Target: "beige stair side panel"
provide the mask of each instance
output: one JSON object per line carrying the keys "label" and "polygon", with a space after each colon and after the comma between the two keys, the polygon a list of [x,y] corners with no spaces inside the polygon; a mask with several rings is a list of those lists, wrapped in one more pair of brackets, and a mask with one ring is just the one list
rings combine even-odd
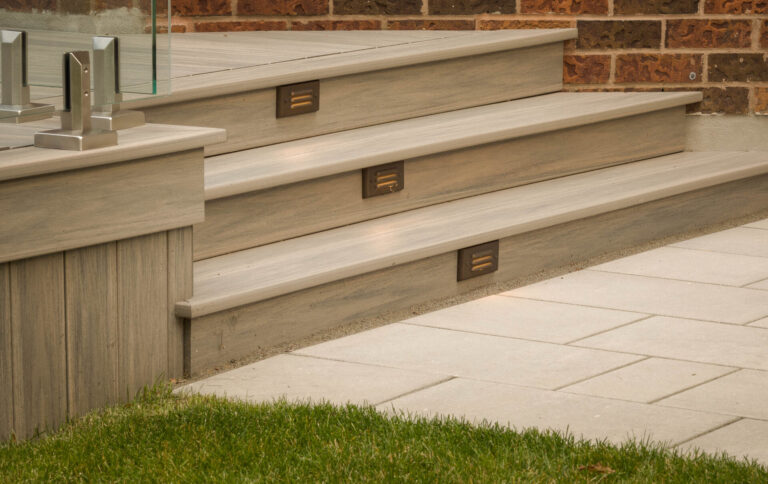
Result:
{"label": "beige stair side panel", "polygon": [[13,400],[14,396],[12,374],[11,308],[10,303],[10,275],[9,264],[0,264],[0,390],[0,437],[0,443],[9,437],[13,426]]}
{"label": "beige stair side panel", "polygon": [[562,88],[562,41],[539,46],[349,75],[320,80],[320,107],[318,112],[276,119],[276,91],[270,88],[144,108],[148,122],[225,128],[229,136],[226,142],[206,147],[206,155],[229,152],[360,127],[558,91]]}
{"label": "beige stair side panel", "polygon": [[195,259],[199,260],[273,242],[434,204],[622,163],[682,151],[684,144],[684,106],[634,116],[421,157],[407,160],[405,166],[405,188],[400,192],[366,199],[362,198],[362,175],[360,170],[231,197],[206,201],[206,221],[194,226]]}
{"label": "beige stair side panel", "polygon": [[501,240],[499,270],[493,274],[456,283],[456,253],[452,252],[330,283],[256,303],[196,318],[190,322],[190,373],[196,375],[238,359],[260,354],[271,348],[293,342],[363,319],[409,314],[413,306],[453,296],[494,283],[529,283],[542,271],[568,271],[570,267],[597,257],[620,256],[622,252],[670,237],[683,237],[744,217],[765,217],[768,205],[768,174],[722,184],[506,238]]}
{"label": "beige stair side panel", "polygon": [[5,218],[0,226],[0,261],[14,260],[64,250],[77,248],[193,224],[204,219],[203,192],[203,149],[198,149],[140,159],[125,163],[117,163],[0,182],[0,213],[11,213],[15,216]]}
{"label": "beige stair side panel", "polygon": [[167,309],[168,367],[167,377],[177,379],[183,377],[184,361],[184,320],[175,315],[175,303],[193,296],[193,271],[192,256],[193,246],[192,227],[184,227],[179,229],[167,232],[167,252],[168,272]]}
{"label": "beige stair side panel", "polygon": [[11,323],[13,366],[14,429],[18,438],[32,437],[37,429],[42,431],[58,427],[67,418],[67,379],[66,370],[64,260],[63,253],[56,253],[10,263]]}
{"label": "beige stair side panel", "polygon": [[65,268],[67,343],[68,413],[71,417],[82,415],[89,410],[118,402],[118,275],[116,242],[86,247],[65,252]]}

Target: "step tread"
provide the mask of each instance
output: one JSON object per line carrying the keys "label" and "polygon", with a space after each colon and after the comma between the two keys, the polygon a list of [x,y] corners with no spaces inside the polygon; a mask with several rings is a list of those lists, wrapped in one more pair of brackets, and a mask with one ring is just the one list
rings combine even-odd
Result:
{"label": "step tread", "polygon": [[768,172],[768,153],[752,152],[685,152],[509,189],[432,206],[196,262],[194,269],[194,297],[176,304],[177,314],[188,319],[278,296],[310,287],[494,240],[679,194]]}
{"label": "step tread", "polygon": [[576,38],[577,29],[528,29],[526,30],[480,31],[465,35],[454,35],[428,40],[417,39],[408,43],[343,52],[337,54],[317,56],[256,66],[225,70],[177,78],[173,82],[173,92],[167,96],[160,96],[132,101],[131,106],[138,108],[268,88],[303,81],[328,78],[469,56],[548,44]]}
{"label": "step tread", "polygon": [[597,93],[556,93],[399,121],[246,150],[207,158],[206,163],[206,199],[214,199],[345,172],[383,163],[462,148],[664,109],[700,101],[701,92],[664,92]]}

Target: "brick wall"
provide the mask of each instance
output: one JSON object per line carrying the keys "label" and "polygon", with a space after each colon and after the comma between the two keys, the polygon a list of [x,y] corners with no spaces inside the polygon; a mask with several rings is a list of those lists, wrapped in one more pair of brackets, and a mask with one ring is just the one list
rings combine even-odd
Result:
{"label": "brick wall", "polygon": [[[177,32],[199,32],[248,30],[431,29],[483,30],[525,28],[579,27],[579,39],[566,45],[564,76],[568,90],[625,90],[696,89],[704,91],[704,102],[692,108],[693,112],[739,114],[755,113],[768,115],[768,0],[172,0],[173,30]],[[149,0],[72,0],[76,3],[140,4]],[[13,5],[46,4],[57,0],[7,0]]]}

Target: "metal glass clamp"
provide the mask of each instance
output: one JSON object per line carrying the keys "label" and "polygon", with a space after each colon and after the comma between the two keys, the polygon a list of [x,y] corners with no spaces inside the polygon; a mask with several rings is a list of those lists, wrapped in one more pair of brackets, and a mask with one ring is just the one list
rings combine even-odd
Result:
{"label": "metal glass clamp", "polygon": [[2,94],[0,98],[0,122],[6,122],[17,123],[50,118],[54,112],[54,106],[49,104],[30,103],[30,89],[28,84],[27,37],[26,31],[0,30],[0,53],[2,60],[0,79],[2,83]]}
{"label": "metal glass clamp", "polygon": [[64,108],[61,112],[61,129],[40,132],[35,134],[34,143],[36,147],[81,151],[115,145],[117,144],[117,132],[110,130],[104,130],[93,128],[91,124],[90,81],[90,56],[88,51],[66,52],[63,57],[63,81]]}
{"label": "metal glass clamp", "polygon": [[119,46],[117,37],[103,36],[95,36],[93,40],[93,69],[94,79],[92,124],[94,128],[109,130],[118,130],[144,125],[145,121],[144,112],[129,110],[121,110],[122,95],[120,91],[119,70]]}

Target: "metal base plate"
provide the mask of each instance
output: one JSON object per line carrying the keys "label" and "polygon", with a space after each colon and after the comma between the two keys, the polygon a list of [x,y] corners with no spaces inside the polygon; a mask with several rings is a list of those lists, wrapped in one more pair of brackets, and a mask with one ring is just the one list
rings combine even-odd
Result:
{"label": "metal base plate", "polygon": [[0,105],[0,123],[21,123],[35,121],[52,117],[54,113],[54,106],[49,104],[32,103],[27,105]]}
{"label": "metal base plate", "polygon": [[34,137],[34,143],[35,147],[67,150],[76,151],[81,151],[117,145],[117,135],[116,131],[92,130],[84,133],[79,131],[74,131],[58,129],[36,133]]}
{"label": "metal base plate", "polygon": [[91,124],[94,129],[108,130],[109,131],[120,130],[145,125],[145,117],[143,112],[132,110],[120,110],[113,112],[94,112],[91,116]]}

